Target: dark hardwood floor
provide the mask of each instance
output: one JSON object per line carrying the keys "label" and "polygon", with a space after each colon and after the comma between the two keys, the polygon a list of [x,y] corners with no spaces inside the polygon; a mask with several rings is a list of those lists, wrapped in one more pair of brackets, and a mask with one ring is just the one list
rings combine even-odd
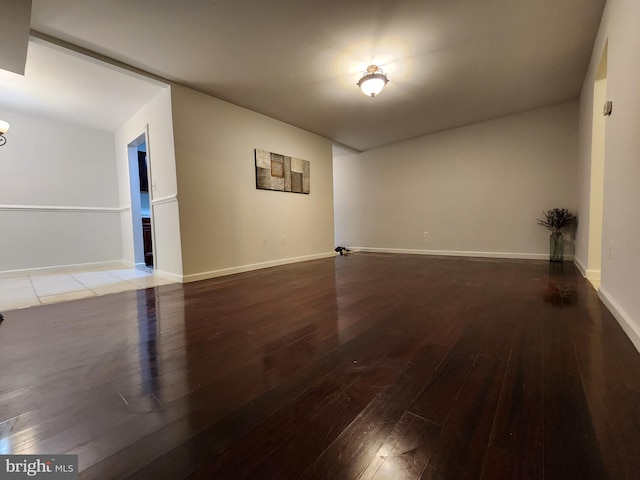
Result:
{"label": "dark hardwood floor", "polygon": [[172,285],[2,313],[6,318],[0,325],[0,445],[9,453],[78,453],[81,478],[198,479],[605,479],[640,479],[640,355],[573,264],[362,253],[274,268],[184,285]]}

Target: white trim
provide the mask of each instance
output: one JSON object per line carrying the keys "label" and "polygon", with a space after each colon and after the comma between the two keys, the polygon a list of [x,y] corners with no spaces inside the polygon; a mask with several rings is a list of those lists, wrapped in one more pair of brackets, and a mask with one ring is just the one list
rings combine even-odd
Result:
{"label": "white trim", "polygon": [[601,281],[601,270],[588,269],[584,274],[584,277],[593,285],[596,290],[599,288]]}
{"label": "white trim", "polygon": [[572,260],[580,272],[582,276],[588,280],[596,291],[599,287],[601,282],[601,270],[591,269],[586,269],[584,265],[576,258]]}
{"label": "white trim", "polygon": [[[337,254],[334,252],[328,252],[326,253],[316,254],[296,257],[292,257],[253,264],[244,265],[240,266],[193,274],[185,275],[182,276],[180,281],[184,283],[191,282],[240,273],[267,268],[282,265],[307,261],[325,258],[335,257]],[[177,278],[179,277],[172,276],[172,278]]]}
{"label": "white trim", "polygon": [[43,212],[71,212],[94,213],[120,213],[126,210],[126,208],[112,207],[93,207],[71,206],[55,206],[33,205],[0,205],[0,211],[20,211]]}
{"label": "white trim", "polygon": [[[526,253],[500,252],[459,251],[439,250],[427,250],[409,249],[387,248],[361,247],[349,247],[350,250],[355,251],[378,253],[411,254],[422,255],[447,256],[475,257],[486,258],[526,259],[539,260],[549,260],[549,254]],[[565,255],[565,261],[569,261],[573,260],[573,255]]]}
{"label": "white trim", "polygon": [[159,270],[154,269],[154,274],[161,277],[177,282],[182,283],[184,283],[184,276],[165,271]]}
{"label": "white trim", "polygon": [[599,297],[618,322],[624,331],[630,339],[638,351],[640,352],[640,328],[612,297],[601,285],[598,291]]}
{"label": "white trim", "polygon": [[580,261],[577,257],[574,257],[573,261],[576,266],[584,278],[585,276],[586,278],[586,273],[587,269],[586,268]]}
{"label": "white trim", "polygon": [[72,270],[79,270],[77,271],[105,268],[111,268],[120,266],[125,267],[127,263],[120,260],[113,260],[115,261],[92,262],[93,263],[73,264],[44,267],[39,267],[23,269],[0,271],[0,278],[30,275],[66,272]]}
{"label": "white trim", "polygon": [[151,205],[154,206],[168,203],[177,202],[177,194],[173,194],[168,196],[162,197],[158,199],[152,199],[151,201]]}

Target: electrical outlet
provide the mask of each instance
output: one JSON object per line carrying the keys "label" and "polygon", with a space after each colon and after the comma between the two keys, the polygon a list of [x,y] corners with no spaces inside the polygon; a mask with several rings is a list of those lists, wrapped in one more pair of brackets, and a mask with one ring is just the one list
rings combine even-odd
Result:
{"label": "electrical outlet", "polygon": [[424,231],[423,233],[423,237],[426,238],[428,238],[429,234],[428,235],[428,231]]}
{"label": "electrical outlet", "polygon": [[613,258],[613,248],[612,244],[610,244],[608,250],[608,256],[611,261]]}

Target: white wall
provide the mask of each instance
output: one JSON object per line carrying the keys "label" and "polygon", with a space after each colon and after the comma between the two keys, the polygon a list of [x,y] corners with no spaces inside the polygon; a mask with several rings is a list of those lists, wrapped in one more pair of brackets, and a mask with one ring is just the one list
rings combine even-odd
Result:
{"label": "white wall", "polygon": [[[172,94],[182,243],[185,280],[189,281],[284,263],[334,254],[334,245],[331,141],[259,114],[180,86],[174,86]],[[256,189],[254,154],[256,148],[311,161],[311,193],[307,195]]]}
{"label": "white wall", "polygon": [[[155,269],[160,274],[176,280],[181,280],[183,272],[177,190],[171,98],[171,90],[168,86],[149,102],[116,131],[115,138],[120,205],[123,209],[120,220],[122,233],[123,258],[126,262],[134,263],[133,231],[127,145],[144,133],[148,125],[147,153],[151,174],[150,181],[150,191],[153,227],[155,233],[153,246],[155,258]],[[155,183],[155,191],[151,186]]]}
{"label": "white wall", "polygon": [[[613,113],[606,121],[604,176],[604,191],[601,278],[600,295],[640,351],[640,296],[638,292],[638,275],[640,271],[640,130],[640,31],[637,24],[640,17],[640,2],[628,0],[608,0],[593,51],[590,67],[584,83],[580,101],[580,146],[581,212],[589,212],[589,164],[591,156],[591,128],[593,108],[594,82],[602,53],[607,42],[607,99],[613,101]],[[578,231],[577,259],[586,264],[589,247],[587,233],[582,225]]]}
{"label": "white wall", "polygon": [[112,134],[0,109],[0,118],[10,122],[11,128],[7,135],[7,144],[0,149],[0,272],[62,266],[120,261],[121,257],[119,212],[113,138]]}
{"label": "white wall", "polygon": [[[575,210],[577,206],[576,173],[578,103],[574,101],[415,139],[354,155],[335,158],[334,165],[337,245],[374,250],[533,258],[549,258],[549,232],[535,222],[542,212],[555,207],[564,207]],[[572,246],[570,242],[565,251],[571,258]],[[428,230],[428,239],[422,235]]]}

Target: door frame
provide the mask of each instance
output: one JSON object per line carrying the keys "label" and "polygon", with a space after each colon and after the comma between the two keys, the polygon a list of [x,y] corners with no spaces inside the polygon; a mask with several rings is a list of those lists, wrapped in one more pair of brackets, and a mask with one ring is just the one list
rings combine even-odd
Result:
{"label": "door frame", "polygon": [[140,145],[145,145],[149,203],[149,211],[151,228],[152,244],[153,268],[157,268],[157,258],[156,249],[152,199],[153,191],[153,185],[151,174],[151,164],[149,142],[148,125],[144,132],[139,135],[127,145],[131,207],[131,216],[133,240],[133,260],[136,267],[146,267],[143,237],[143,233],[141,207],[141,195],[139,178],[138,153]]}

